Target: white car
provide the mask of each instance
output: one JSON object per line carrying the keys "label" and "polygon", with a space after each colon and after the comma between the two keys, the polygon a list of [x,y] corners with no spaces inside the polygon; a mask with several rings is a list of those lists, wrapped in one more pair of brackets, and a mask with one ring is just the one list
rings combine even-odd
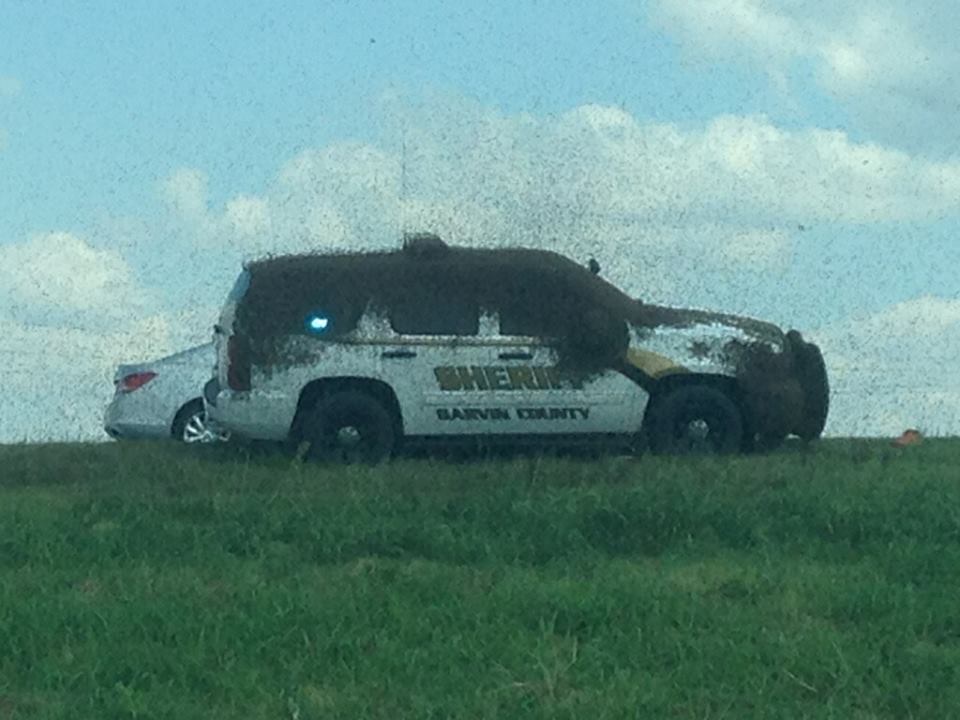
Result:
{"label": "white car", "polygon": [[403,249],[391,252],[281,256],[248,263],[228,296],[215,331],[218,371],[202,392],[210,418],[236,435],[255,440],[283,440],[307,448],[308,456],[376,461],[388,457],[400,442],[466,441],[553,442],[609,441],[666,452],[725,452],[774,447],[791,433],[809,441],[822,435],[829,405],[829,384],[820,350],[793,332],[754,319],[651,305],[632,298],[598,276],[599,266],[594,261],[586,268],[556,253],[522,248],[478,249],[449,247],[434,235],[410,237]]}
{"label": "white car", "polygon": [[104,414],[104,429],[114,439],[158,439],[171,438],[187,443],[205,443],[227,440],[228,434],[213,427],[208,423],[201,394],[204,383],[210,378],[215,361],[215,348],[211,342],[153,361],[137,364],[120,364],[114,376],[115,393]]}

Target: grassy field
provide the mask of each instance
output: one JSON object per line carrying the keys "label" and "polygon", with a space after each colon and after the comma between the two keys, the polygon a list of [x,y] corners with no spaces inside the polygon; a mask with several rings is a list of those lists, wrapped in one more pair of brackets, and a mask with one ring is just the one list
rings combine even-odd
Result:
{"label": "grassy field", "polygon": [[0,718],[535,718],[960,718],[960,443],[943,440],[899,452],[882,443],[839,441],[764,456],[728,459],[609,458],[595,462],[526,458],[456,464],[412,459],[373,469],[303,467],[282,456],[242,454],[228,449],[131,444],[0,446]]}

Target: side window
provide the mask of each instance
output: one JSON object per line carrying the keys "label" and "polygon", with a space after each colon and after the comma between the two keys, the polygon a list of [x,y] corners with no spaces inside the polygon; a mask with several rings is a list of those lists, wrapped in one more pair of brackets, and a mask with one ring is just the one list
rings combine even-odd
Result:
{"label": "side window", "polygon": [[356,328],[364,307],[351,298],[346,298],[336,295],[328,296],[325,300],[323,295],[319,295],[309,306],[301,308],[297,318],[303,330],[309,334],[330,339],[336,338],[348,333]]}
{"label": "side window", "polygon": [[448,336],[477,335],[479,331],[479,305],[474,298],[456,294],[438,286],[422,285],[416,290],[390,302],[389,316],[391,326],[397,333],[411,335],[443,335]]}
{"label": "side window", "polygon": [[302,332],[323,339],[333,340],[354,330],[366,306],[365,292],[355,282],[325,273],[304,273],[300,275],[289,275],[277,280],[278,285],[276,299],[291,316],[291,320]]}
{"label": "side window", "polygon": [[546,303],[540,304],[519,301],[515,303],[506,302],[502,303],[499,309],[500,323],[500,331],[503,336],[555,337],[560,334],[555,309]]}
{"label": "side window", "polygon": [[570,316],[571,296],[549,278],[532,275],[525,282],[502,288],[496,304],[500,319],[500,333],[506,336],[523,336],[547,338],[559,337],[569,330],[569,324],[577,319]]}

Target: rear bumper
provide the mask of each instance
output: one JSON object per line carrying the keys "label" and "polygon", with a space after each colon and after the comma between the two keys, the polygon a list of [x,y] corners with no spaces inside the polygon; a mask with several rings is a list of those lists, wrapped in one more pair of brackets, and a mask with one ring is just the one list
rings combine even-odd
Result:
{"label": "rear bumper", "polygon": [[150,425],[143,425],[124,423],[104,424],[104,431],[112,438],[118,440],[149,439],[171,439],[170,432]]}
{"label": "rear bumper", "polygon": [[163,419],[158,419],[154,408],[135,399],[124,396],[116,396],[105,409],[103,419],[103,426],[106,433],[114,439],[161,439],[170,437],[170,425]]}

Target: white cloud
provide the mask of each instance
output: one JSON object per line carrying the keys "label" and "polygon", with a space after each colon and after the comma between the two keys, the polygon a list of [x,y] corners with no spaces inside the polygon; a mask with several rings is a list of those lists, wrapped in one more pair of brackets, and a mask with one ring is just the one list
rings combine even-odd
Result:
{"label": "white cloud", "polygon": [[848,42],[838,41],[831,41],[821,51],[836,84],[861,85],[867,81],[871,71],[870,62],[863,51]]}
{"label": "white cloud", "polygon": [[804,82],[804,64],[813,66],[819,86],[841,102],[858,127],[874,134],[878,140],[901,147],[924,150],[943,156],[956,154],[960,134],[953,120],[960,98],[960,89],[954,80],[960,70],[960,53],[954,39],[954,30],[960,22],[960,7],[952,0],[920,0],[908,4],[886,0],[866,0],[856,3],[807,3],[796,0],[655,0],[649,6],[653,21],[679,38],[688,57],[739,62],[768,77],[773,86],[779,89]]}
{"label": "white cloud", "polygon": [[921,338],[928,338],[954,340],[947,334],[955,331],[960,337],[960,300],[948,299],[928,295],[910,301],[899,303],[882,312],[857,323],[861,330],[871,336],[886,336],[890,341],[905,338],[909,341]]}
{"label": "white cloud", "polygon": [[652,12],[656,20],[681,34],[684,40],[703,52],[718,58],[738,46],[769,61],[775,61],[803,52],[804,46],[801,28],[792,18],[773,9],[778,3],[757,2],[753,0],[653,0]]}
{"label": "white cloud", "polygon": [[187,217],[196,219],[204,217],[208,210],[208,179],[206,175],[197,169],[189,168],[180,168],[164,181],[161,186],[162,197],[179,213]]}
{"label": "white cloud", "polygon": [[841,131],[781,129],[762,116],[721,116],[699,127],[681,128],[672,124],[642,123],[619,109],[587,104],[551,120],[534,120],[525,116],[499,117],[488,111],[470,109],[426,124],[408,134],[410,189],[447,200],[465,200],[508,214],[508,223],[524,223],[529,216],[552,215],[554,230],[569,227],[571,218],[629,218],[635,224],[674,223],[678,217],[708,222],[762,223],[758,227],[830,220],[865,222],[926,218],[932,213],[956,214],[960,177],[960,163],[940,163],[915,159],[905,153],[873,144],[856,143]]}
{"label": "white cloud", "polygon": [[[206,178],[199,169],[180,169],[162,187],[192,245],[187,251],[203,254],[197,268],[228,267],[230,276],[241,259],[272,252],[395,247],[404,230],[435,230],[451,242],[477,245],[516,244],[556,249],[578,259],[599,258],[607,277],[633,294],[660,302],[709,305],[752,314],[744,289],[788,271],[803,228],[843,223],[864,227],[903,221],[923,221],[960,215],[960,162],[933,161],[873,143],[856,143],[843,132],[818,129],[786,129],[761,116],[721,116],[697,126],[642,122],[621,108],[587,104],[550,118],[504,114],[460,97],[434,97],[419,105],[389,97],[380,110],[387,120],[385,135],[376,143],[343,142],[301,152],[283,163],[262,193],[239,192],[221,206],[210,204]],[[209,291],[210,283],[196,281],[196,288]]]}
{"label": "white cloud", "polygon": [[960,429],[960,376],[953,370],[960,355],[960,300],[925,296],[896,304],[878,313],[847,319],[810,335],[821,344],[831,374],[834,394],[832,415],[828,429],[833,434],[894,435],[914,426],[929,434],[957,434]]}
{"label": "white cloud", "polygon": [[67,326],[38,326],[0,318],[0,353],[5,359],[4,371],[0,377],[0,394],[4,399],[4,410],[0,415],[0,442],[55,440],[90,440],[105,439],[102,428],[103,411],[113,391],[112,378],[116,364],[165,355],[170,347],[166,326],[162,319],[154,317],[129,323],[120,330],[82,330]]}
{"label": "white cloud", "polygon": [[27,439],[102,439],[101,415],[112,391],[112,376],[117,364],[159,357],[209,340],[217,309],[202,306],[177,313],[162,313],[158,296],[139,287],[126,261],[115,251],[96,248],[71,233],[57,232],[35,236],[22,243],[0,247],[0,357],[4,357],[4,369],[0,376],[0,397],[4,398],[4,410],[0,415],[0,443]]}
{"label": "white cloud", "polygon": [[240,195],[227,202],[225,210],[226,219],[232,231],[244,237],[248,237],[269,234],[271,225],[269,204],[264,199],[250,196]]}
{"label": "white cloud", "polygon": [[622,109],[588,104],[556,117],[506,116],[473,104],[447,100],[435,112],[414,114],[407,107],[387,108],[396,125],[405,125],[406,154],[369,144],[342,143],[303,152],[282,165],[276,179],[262,195],[238,194],[220,210],[208,206],[205,178],[199,170],[180,170],[165,183],[164,194],[185,220],[191,221],[201,246],[236,245],[244,251],[395,245],[404,227],[435,229],[457,242],[546,244],[573,251],[617,256],[623,244],[664,245],[670,237],[675,250],[727,263],[734,257],[776,267],[784,262],[796,226],[839,221],[862,224],[958,215],[960,163],[923,160],[881,145],[854,142],[843,132],[817,129],[785,130],[763,117],[721,116],[697,128],[640,122]]}
{"label": "white cloud", "polygon": [[0,442],[53,439],[104,439],[101,425],[103,410],[113,390],[112,377],[117,364],[159,357],[209,340],[216,310],[202,307],[177,314],[160,312],[158,298],[139,286],[125,260],[113,250],[98,249],[71,233],[58,232],[35,236],[22,243],[0,246],[0,357],[4,358],[3,376],[4,410],[0,415]]}
{"label": "white cloud", "polygon": [[77,236],[64,232],[54,232],[35,236],[22,243],[0,246],[0,292],[5,296],[4,307],[21,319],[41,323],[67,322],[77,324],[143,312],[149,302],[148,296],[137,286],[130,267],[116,251],[95,248]]}
{"label": "white cloud", "polygon": [[4,412],[0,413],[0,442],[59,440],[106,440],[102,425],[103,412],[113,392],[112,378],[118,363],[146,362],[210,341],[212,323],[218,309],[207,307],[183,312],[131,316],[121,322],[96,328],[80,329],[68,325],[54,326],[25,323],[0,315],[0,356],[5,358],[4,371],[0,376],[0,397],[4,397]]}

